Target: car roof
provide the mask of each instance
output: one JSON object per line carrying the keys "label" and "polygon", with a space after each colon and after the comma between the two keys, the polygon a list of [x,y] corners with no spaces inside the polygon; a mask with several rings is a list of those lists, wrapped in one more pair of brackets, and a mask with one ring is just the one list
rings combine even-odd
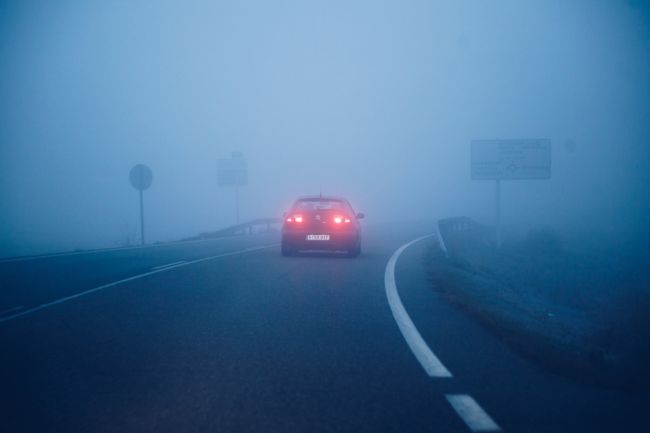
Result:
{"label": "car roof", "polygon": [[307,196],[302,196],[298,197],[297,201],[342,201],[347,202],[347,199],[343,198],[344,197],[332,196],[328,196],[312,195],[314,196],[309,195]]}

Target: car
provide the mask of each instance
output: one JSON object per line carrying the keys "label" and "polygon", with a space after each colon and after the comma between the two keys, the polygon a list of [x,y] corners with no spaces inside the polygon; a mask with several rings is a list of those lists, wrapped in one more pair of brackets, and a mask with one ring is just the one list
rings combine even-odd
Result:
{"label": "car", "polygon": [[285,213],[282,229],[281,244],[281,252],[283,256],[290,256],[301,251],[318,252],[346,252],[349,257],[357,257],[361,252],[361,226],[359,221],[365,217],[363,213],[356,214],[348,201],[340,197],[326,197],[320,196],[303,196],[296,200],[289,211]]}

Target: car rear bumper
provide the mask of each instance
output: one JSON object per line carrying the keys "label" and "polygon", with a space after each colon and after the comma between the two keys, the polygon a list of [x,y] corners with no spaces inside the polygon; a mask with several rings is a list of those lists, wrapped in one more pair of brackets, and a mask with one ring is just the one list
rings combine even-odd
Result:
{"label": "car rear bumper", "polygon": [[[348,250],[353,249],[359,244],[359,234],[355,232],[337,233],[321,233],[289,232],[282,233],[282,244],[295,250],[312,251],[325,251]],[[307,240],[307,234],[329,234],[330,240]]]}

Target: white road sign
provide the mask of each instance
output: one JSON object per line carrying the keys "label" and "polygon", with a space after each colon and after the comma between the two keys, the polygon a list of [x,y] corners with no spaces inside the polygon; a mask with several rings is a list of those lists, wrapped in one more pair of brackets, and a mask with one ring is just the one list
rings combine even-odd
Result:
{"label": "white road sign", "polygon": [[476,140],[471,142],[471,179],[476,180],[512,180],[535,179],[551,179],[551,142],[547,139],[513,139],[511,140]]}

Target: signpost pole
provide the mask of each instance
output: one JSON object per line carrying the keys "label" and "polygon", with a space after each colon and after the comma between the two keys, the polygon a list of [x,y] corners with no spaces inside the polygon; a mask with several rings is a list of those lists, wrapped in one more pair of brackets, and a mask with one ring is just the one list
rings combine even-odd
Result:
{"label": "signpost pole", "polygon": [[499,248],[501,247],[502,239],[501,214],[501,180],[496,178],[496,193],[495,197],[496,205],[496,247]]}
{"label": "signpost pole", "polygon": [[139,191],[140,207],[140,216],[141,236],[141,245],[145,245],[144,221],[144,217],[143,212],[144,212],[143,201],[143,191],[141,190]]}
{"label": "signpost pole", "polygon": [[235,190],[236,210],[236,224],[239,224],[240,220],[239,203],[239,186],[235,186]]}
{"label": "signpost pole", "polygon": [[129,178],[132,186],[139,191],[140,217],[141,246],[145,244],[144,221],[143,191],[147,189],[151,186],[153,176],[150,168],[143,164],[136,164],[131,170],[129,174]]}
{"label": "signpost pole", "polygon": [[232,152],[232,156],[229,158],[222,158],[217,161],[217,180],[218,186],[227,187],[234,187],[236,214],[236,223],[240,224],[239,188],[247,185],[248,181],[247,168],[247,164],[241,153],[242,152]]}

